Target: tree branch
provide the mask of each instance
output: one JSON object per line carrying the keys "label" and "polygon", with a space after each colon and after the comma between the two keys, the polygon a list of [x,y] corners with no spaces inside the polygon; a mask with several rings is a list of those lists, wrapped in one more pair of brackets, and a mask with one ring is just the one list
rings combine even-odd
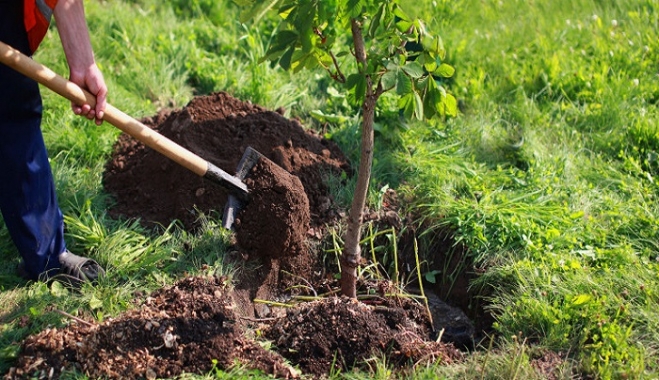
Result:
{"label": "tree branch", "polygon": [[[332,75],[333,78],[341,83],[345,83],[346,79],[343,73],[342,73],[336,57],[333,52],[330,51],[329,53],[333,61],[334,65],[336,69],[336,74]],[[335,78],[336,75],[339,78]]]}

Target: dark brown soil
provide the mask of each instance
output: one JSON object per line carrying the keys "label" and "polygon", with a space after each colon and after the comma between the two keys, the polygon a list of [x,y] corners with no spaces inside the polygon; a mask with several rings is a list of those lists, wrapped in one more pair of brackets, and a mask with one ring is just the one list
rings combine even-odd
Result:
{"label": "dark brown soil", "polygon": [[145,300],[142,305],[116,319],[110,319],[100,324],[75,323],[63,329],[48,329],[24,341],[21,355],[15,367],[11,369],[5,378],[58,378],[62,369],[77,370],[92,378],[131,379],[171,378],[184,372],[195,373],[207,373],[215,366],[219,369],[229,368],[238,363],[267,373],[286,378],[295,376],[297,372],[285,364],[281,356],[264,349],[256,342],[245,338],[234,310],[233,303],[223,279],[211,278],[187,278],[170,288],[157,291]]}
{"label": "dark brown soil", "polygon": [[[337,287],[308,244],[309,239],[321,239],[324,226],[339,221],[339,212],[334,204],[325,181],[327,175],[349,172],[347,160],[337,146],[282,115],[234,98],[224,92],[196,98],[181,110],[164,112],[144,121],[159,132],[233,175],[246,147],[251,146],[268,158],[255,165],[245,181],[251,193],[251,199],[235,221],[237,260],[243,260],[244,268],[228,288],[224,278],[186,278],[170,288],[159,290],[145,299],[134,310],[99,324],[79,320],[62,329],[49,329],[26,339],[16,365],[6,377],[11,378],[35,374],[39,377],[57,376],[63,369],[76,369],[92,377],[115,378],[146,378],[173,377],[183,372],[207,373],[214,365],[221,369],[229,368],[236,362],[278,377],[295,377],[299,374],[286,364],[284,358],[302,371],[315,377],[326,376],[333,366],[346,372],[355,366],[367,367],[368,359],[386,357],[387,363],[402,370],[428,362],[448,363],[461,358],[461,353],[445,337],[455,334],[456,342],[473,341],[473,325],[461,311],[450,307],[435,297],[430,299],[431,320],[425,308],[408,298],[383,297],[389,284],[361,284],[360,293],[374,295],[362,303],[332,296],[286,309],[253,300],[257,298],[268,302],[294,296],[280,291],[293,285],[310,290],[330,293]],[[115,218],[138,218],[146,226],[166,226],[177,220],[188,231],[196,231],[201,214],[221,213],[228,196],[222,188],[199,177],[128,136],[121,135],[102,180],[114,201],[108,212]],[[402,221],[397,212],[396,193],[391,191],[386,194],[386,207],[380,211],[367,213],[366,220],[400,228]],[[265,351],[255,340],[246,338],[246,332],[256,328],[274,343],[274,351]],[[438,331],[445,332],[438,343]]]}
{"label": "dark brown soil", "polygon": [[449,364],[461,358],[462,354],[454,346],[427,340],[431,330],[429,318],[420,305],[406,298],[383,298],[370,304],[347,298],[336,298],[332,297],[306,304],[288,311],[285,317],[279,318],[266,333],[266,337],[274,342],[279,352],[290,361],[299,365],[303,372],[319,376],[326,375],[332,369],[337,369],[342,372],[357,367],[367,367],[366,360],[386,356],[388,363],[398,368],[431,362]]}
{"label": "dark brown soil", "polygon": [[249,255],[276,258],[287,256],[295,256],[306,253],[306,247],[305,242],[310,221],[309,202],[299,178],[291,175],[268,159],[261,159],[252,170],[245,182],[251,192],[250,200],[240,214],[235,226],[238,245]]}
{"label": "dark brown soil", "polygon": [[[326,376],[332,367],[345,371],[357,366],[367,368],[367,359],[386,357],[388,363],[399,368],[432,362],[449,363],[462,358],[463,354],[451,345],[428,340],[429,322],[421,307],[411,300],[393,298],[359,302],[344,298],[329,297],[293,308],[282,317],[264,320],[242,317],[236,313],[231,292],[223,278],[186,278],[171,287],[157,291],[142,301],[141,305],[119,317],[99,324],[78,320],[62,329],[47,329],[25,340],[17,364],[5,375],[5,379],[26,378],[58,378],[63,370],[75,370],[93,378],[125,379],[146,378],[172,378],[184,372],[204,374],[213,369],[229,369],[236,365],[242,365],[281,378],[296,378],[300,372],[286,364],[285,358],[298,365],[302,372],[317,377]],[[258,322],[266,337],[274,342],[275,351],[266,351],[257,341],[244,337],[243,325]]]}
{"label": "dark brown soil", "polygon": [[[297,121],[287,119],[280,114],[234,98],[222,92],[194,98],[183,110],[166,111],[142,121],[167,137],[230,174],[234,174],[240,159],[249,145],[287,171],[300,179],[311,210],[311,227],[319,227],[328,222],[336,221],[338,215],[332,203],[324,176],[332,173],[336,175],[350,169],[347,159],[336,145],[305,129]],[[199,226],[199,213],[222,212],[228,196],[222,188],[194,174],[127,135],[121,135],[115,146],[115,152],[107,165],[103,180],[105,188],[113,196],[116,203],[110,209],[110,215],[119,218],[139,218],[147,225],[168,225],[178,219],[186,229],[192,230]]]}

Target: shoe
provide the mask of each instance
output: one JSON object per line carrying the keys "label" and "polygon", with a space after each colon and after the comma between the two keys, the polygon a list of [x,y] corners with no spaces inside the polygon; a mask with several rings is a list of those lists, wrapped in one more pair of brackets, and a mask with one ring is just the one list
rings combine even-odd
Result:
{"label": "shoe", "polygon": [[94,260],[76,255],[67,250],[59,255],[60,267],[58,276],[67,276],[72,280],[72,284],[76,282],[80,284],[87,282],[96,283],[100,277],[106,276],[103,268]]}
{"label": "shoe", "polygon": [[[85,282],[97,283],[98,279],[105,276],[105,272],[101,266],[94,260],[76,255],[67,250],[60,254],[58,258],[60,263],[60,268],[57,270],[48,271],[40,274],[38,280],[46,283],[56,280],[66,283],[74,287],[79,288]],[[20,277],[29,280],[33,279],[25,268],[25,264],[22,260],[17,271]]]}

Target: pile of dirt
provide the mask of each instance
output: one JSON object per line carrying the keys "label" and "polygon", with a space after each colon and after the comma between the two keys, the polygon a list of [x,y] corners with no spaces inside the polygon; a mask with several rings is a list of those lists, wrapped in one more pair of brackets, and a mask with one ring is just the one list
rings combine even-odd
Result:
{"label": "pile of dirt", "polygon": [[399,368],[418,364],[435,363],[449,364],[462,358],[462,353],[452,345],[430,340],[432,330],[429,318],[419,304],[407,298],[381,298],[371,303],[359,302],[353,299],[332,297],[309,303],[289,310],[285,316],[277,320],[264,335],[274,342],[277,350],[291,362],[299,366],[303,372],[319,376],[326,376],[332,370],[349,371],[356,367],[365,367],[368,359],[386,357],[388,364]]}
{"label": "pile of dirt", "polygon": [[[318,228],[329,222],[337,220],[338,213],[333,204],[324,176],[330,174],[338,175],[349,170],[348,161],[336,144],[319,136],[310,130],[306,130],[295,120],[288,119],[280,114],[251,103],[239,100],[224,92],[220,92],[195,98],[182,109],[165,111],[142,121],[163,135],[227,172],[233,175],[246,148],[250,146],[287,171],[300,179],[309,204],[311,228]],[[215,212],[221,214],[228,197],[224,189],[198,176],[129,136],[122,133],[115,145],[111,160],[107,163],[103,181],[104,187],[113,196],[114,201],[109,210],[110,215],[116,218],[138,218],[147,226],[162,225],[166,226],[178,219],[187,231],[199,227],[199,213],[209,214]],[[271,212],[272,216],[281,216],[276,212]]]}
{"label": "pile of dirt", "polygon": [[[269,298],[279,290],[296,284],[280,277],[280,270],[305,279],[323,270],[313,270],[319,265],[306,247],[308,238],[321,238],[325,226],[338,220],[340,214],[330,195],[326,176],[346,174],[350,169],[347,159],[336,144],[301,126],[299,122],[285,118],[281,112],[274,112],[248,102],[239,100],[223,91],[205,96],[196,97],[182,109],[162,112],[142,121],[161,134],[230,174],[234,174],[248,146],[264,156],[247,175],[244,181],[250,191],[250,200],[236,217],[234,228],[237,246],[243,258],[251,260],[261,270],[245,274],[236,284],[245,299],[240,302],[249,315],[255,313],[248,304],[256,296]],[[166,226],[177,220],[187,230],[192,231],[199,227],[199,214],[220,216],[229,196],[223,188],[193,173],[128,135],[122,134],[117,141],[103,177],[103,185],[114,200],[109,209],[111,217],[138,219],[146,226]]]}
{"label": "pile of dirt", "polygon": [[389,364],[400,367],[431,362],[449,363],[461,359],[462,354],[450,344],[439,343],[429,339],[429,320],[418,304],[405,298],[374,299],[369,303],[334,297],[307,303],[291,309],[282,317],[258,321],[266,339],[274,341],[274,351],[267,351],[255,340],[246,338],[245,327],[256,320],[236,315],[231,293],[224,278],[187,278],[168,288],[158,290],[145,299],[136,309],[102,323],[79,321],[61,329],[48,329],[25,340],[17,363],[6,376],[10,378],[58,378],[62,371],[76,370],[92,378],[124,379],[129,378],[172,378],[184,372],[202,374],[214,369],[229,369],[237,364],[282,378],[299,377],[298,371],[286,364],[285,358],[304,372],[315,377],[327,375],[334,365],[343,371],[366,364],[366,359],[385,356]]}
{"label": "pile of dirt", "polygon": [[91,323],[76,323],[62,329],[47,329],[25,340],[16,366],[9,371],[5,378],[58,378],[63,370],[77,370],[92,378],[130,379],[135,378],[153,379],[174,377],[184,372],[204,374],[215,368],[228,369],[237,363],[280,377],[288,378],[296,376],[296,371],[286,364],[281,356],[262,348],[257,342],[245,338],[224,280],[220,278],[187,278],[172,287],[157,291],[145,300],[141,306],[115,319],[109,319],[101,324]]}

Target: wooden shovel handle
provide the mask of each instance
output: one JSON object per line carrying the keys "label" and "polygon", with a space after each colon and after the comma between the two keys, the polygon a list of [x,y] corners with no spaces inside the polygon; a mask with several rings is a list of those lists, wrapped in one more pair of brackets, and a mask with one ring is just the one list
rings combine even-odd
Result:
{"label": "wooden shovel handle", "polygon": [[[205,160],[126,114],[107,103],[103,119],[126,133],[200,176],[205,176],[209,168],[209,163]],[[0,42],[0,62],[12,68],[66,98],[76,105],[88,104],[93,108],[97,102],[95,96],[57,74],[45,66],[28,57],[5,43]]]}

